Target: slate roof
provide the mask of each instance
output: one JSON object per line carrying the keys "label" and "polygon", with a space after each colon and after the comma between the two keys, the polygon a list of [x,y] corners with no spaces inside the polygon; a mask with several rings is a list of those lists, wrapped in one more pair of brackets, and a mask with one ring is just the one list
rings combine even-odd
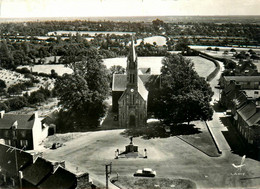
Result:
{"label": "slate roof", "polygon": [[248,98],[247,100],[247,95],[242,91],[241,91],[238,96],[235,100],[236,104],[238,108],[240,107],[247,102]]}
{"label": "slate roof", "polygon": [[224,79],[227,81],[235,80],[237,82],[241,81],[250,82],[248,81],[253,82],[260,82],[260,76],[224,76]]}
{"label": "slate roof", "polygon": [[151,74],[151,68],[139,68],[139,72],[140,70],[142,74]]}
{"label": "slate roof", "polygon": [[18,124],[17,129],[32,129],[34,124],[35,119],[34,118],[34,114],[32,115],[24,115],[8,114],[4,114],[3,118],[1,119],[0,117],[0,129],[10,129],[16,120]]}
{"label": "slate roof", "polygon": [[259,111],[255,113],[251,118],[247,120],[248,125],[251,126],[257,124],[255,123],[259,123],[260,119],[260,111]]}
{"label": "slate roof", "polygon": [[52,174],[38,186],[41,189],[68,189],[75,188],[77,183],[76,176],[72,173],[61,167],[60,167],[54,172],[56,173]]}
{"label": "slate roof", "polygon": [[[114,74],[113,76],[112,91],[125,91],[127,83],[127,75],[125,74]],[[144,75],[138,75],[141,80],[142,81],[144,85],[148,82],[151,76],[155,76],[154,75],[146,74]]]}
{"label": "slate roof", "polygon": [[148,98],[148,92],[145,87],[144,84],[140,78],[139,76],[138,79],[138,92],[146,102]]}
{"label": "slate roof", "polygon": [[2,144],[0,144],[0,167],[5,170],[9,172],[11,175],[15,175],[17,174],[16,169],[15,156],[15,152],[16,150],[17,160],[17,165],[19,170],[25,166],[31,163],[32,163],[32,157],[29,153],[25,152],[22,150],[9,146]]}
{"label": "slate roof", "polygon": [[249,102],[249,103],[238,109],[237,111],[243,119],[244,120],[246,121],[256,113],[256,106],[253,102]]}
{"label": "slate roof", "polygon": [[23,173],[23,179],[31,183],[36,186],[46,177],[53,171],[53,167],[52,163],[40,157],[38,157],[36,161],[32,164],[24,168]]}
{"label": "slate roof", "polygon": [[126,89],[127,81],[127,75],[125,74],[113,74],[113,80],[112,87],[112,91],[124,91]]}

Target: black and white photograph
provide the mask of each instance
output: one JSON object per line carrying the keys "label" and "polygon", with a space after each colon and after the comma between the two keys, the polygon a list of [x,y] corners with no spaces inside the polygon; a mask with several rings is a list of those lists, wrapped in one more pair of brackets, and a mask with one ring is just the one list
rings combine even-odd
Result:
{"label": "black and white photograph", "polygon": [[256,189],[260,187],[260,0],[0,0],[0,189]]}

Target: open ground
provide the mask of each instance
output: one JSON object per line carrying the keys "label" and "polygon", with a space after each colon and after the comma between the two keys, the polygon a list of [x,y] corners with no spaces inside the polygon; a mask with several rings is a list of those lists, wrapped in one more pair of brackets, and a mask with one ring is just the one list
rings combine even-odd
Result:
{"label": "open ground", "polygon": [[48,149],[44,151],[44,157],[53,160],[64,160],[68,163],[67,168],[75,172],[77,167],[79,171],[84,171],[89,172],[91,177],[96,180],[105,182],[105,163],[112,162],[114,176],[117,172],[121,176],[132,176],[137,169],[148,167],[152,168],[157,171],[157,177],[162,178],[183,178],[191,180],[195,182],[198,188],[227,187],[260,187],[260,166],[259,162],[251,159],[246,159],[246,166],[242,171],[241,175],[236,174],[236,170],[232,167],[231,163],[239,164],[241,160],[241,156],[228,152],[224,153],[221,157],[211,157],[197,149],[175,136],[166,138],[154,138],[147,140],[140,137],[134,139],[134,144],[139,146],[140,154],[146,148],[148,152],[148,159],[139,158],[115,159],[115,153],[116,149],[122,151],[129,142],[128,138],[122,135],[123,130],[112,130],[106,131],[89,132],[65,143],[65,146],[54,150]]}

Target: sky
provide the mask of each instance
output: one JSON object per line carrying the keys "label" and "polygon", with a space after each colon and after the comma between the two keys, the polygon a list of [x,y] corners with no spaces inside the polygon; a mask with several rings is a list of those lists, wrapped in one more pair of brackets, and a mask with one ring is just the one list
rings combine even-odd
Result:
{"label": "sky", "polygon": [[197,15],[260,15],[260,0],[0,0],[0,17],[5,18],[43,17],[95,17],[102,16],[100,17],[115,16],[154,16]]}

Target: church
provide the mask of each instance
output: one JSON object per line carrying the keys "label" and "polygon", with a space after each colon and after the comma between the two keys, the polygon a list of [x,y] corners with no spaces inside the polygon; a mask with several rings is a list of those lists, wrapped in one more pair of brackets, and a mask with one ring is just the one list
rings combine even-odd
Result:
{"label": "church", "polygon": [[138,63],[133,40],[132,41],[130,51],[127,61],[126,74],[113,74],[112,93],[112,102],[113,108],[112,106],[114,112],[118,113],[119,128],[126,128],[141,127],[146,125],[147,119],[147,109],[148,95],[148,91],[145,87],[145,83],[148,81],[150,76],[151,76],[151,72],[150,68],[144,68],[138,69]]}

